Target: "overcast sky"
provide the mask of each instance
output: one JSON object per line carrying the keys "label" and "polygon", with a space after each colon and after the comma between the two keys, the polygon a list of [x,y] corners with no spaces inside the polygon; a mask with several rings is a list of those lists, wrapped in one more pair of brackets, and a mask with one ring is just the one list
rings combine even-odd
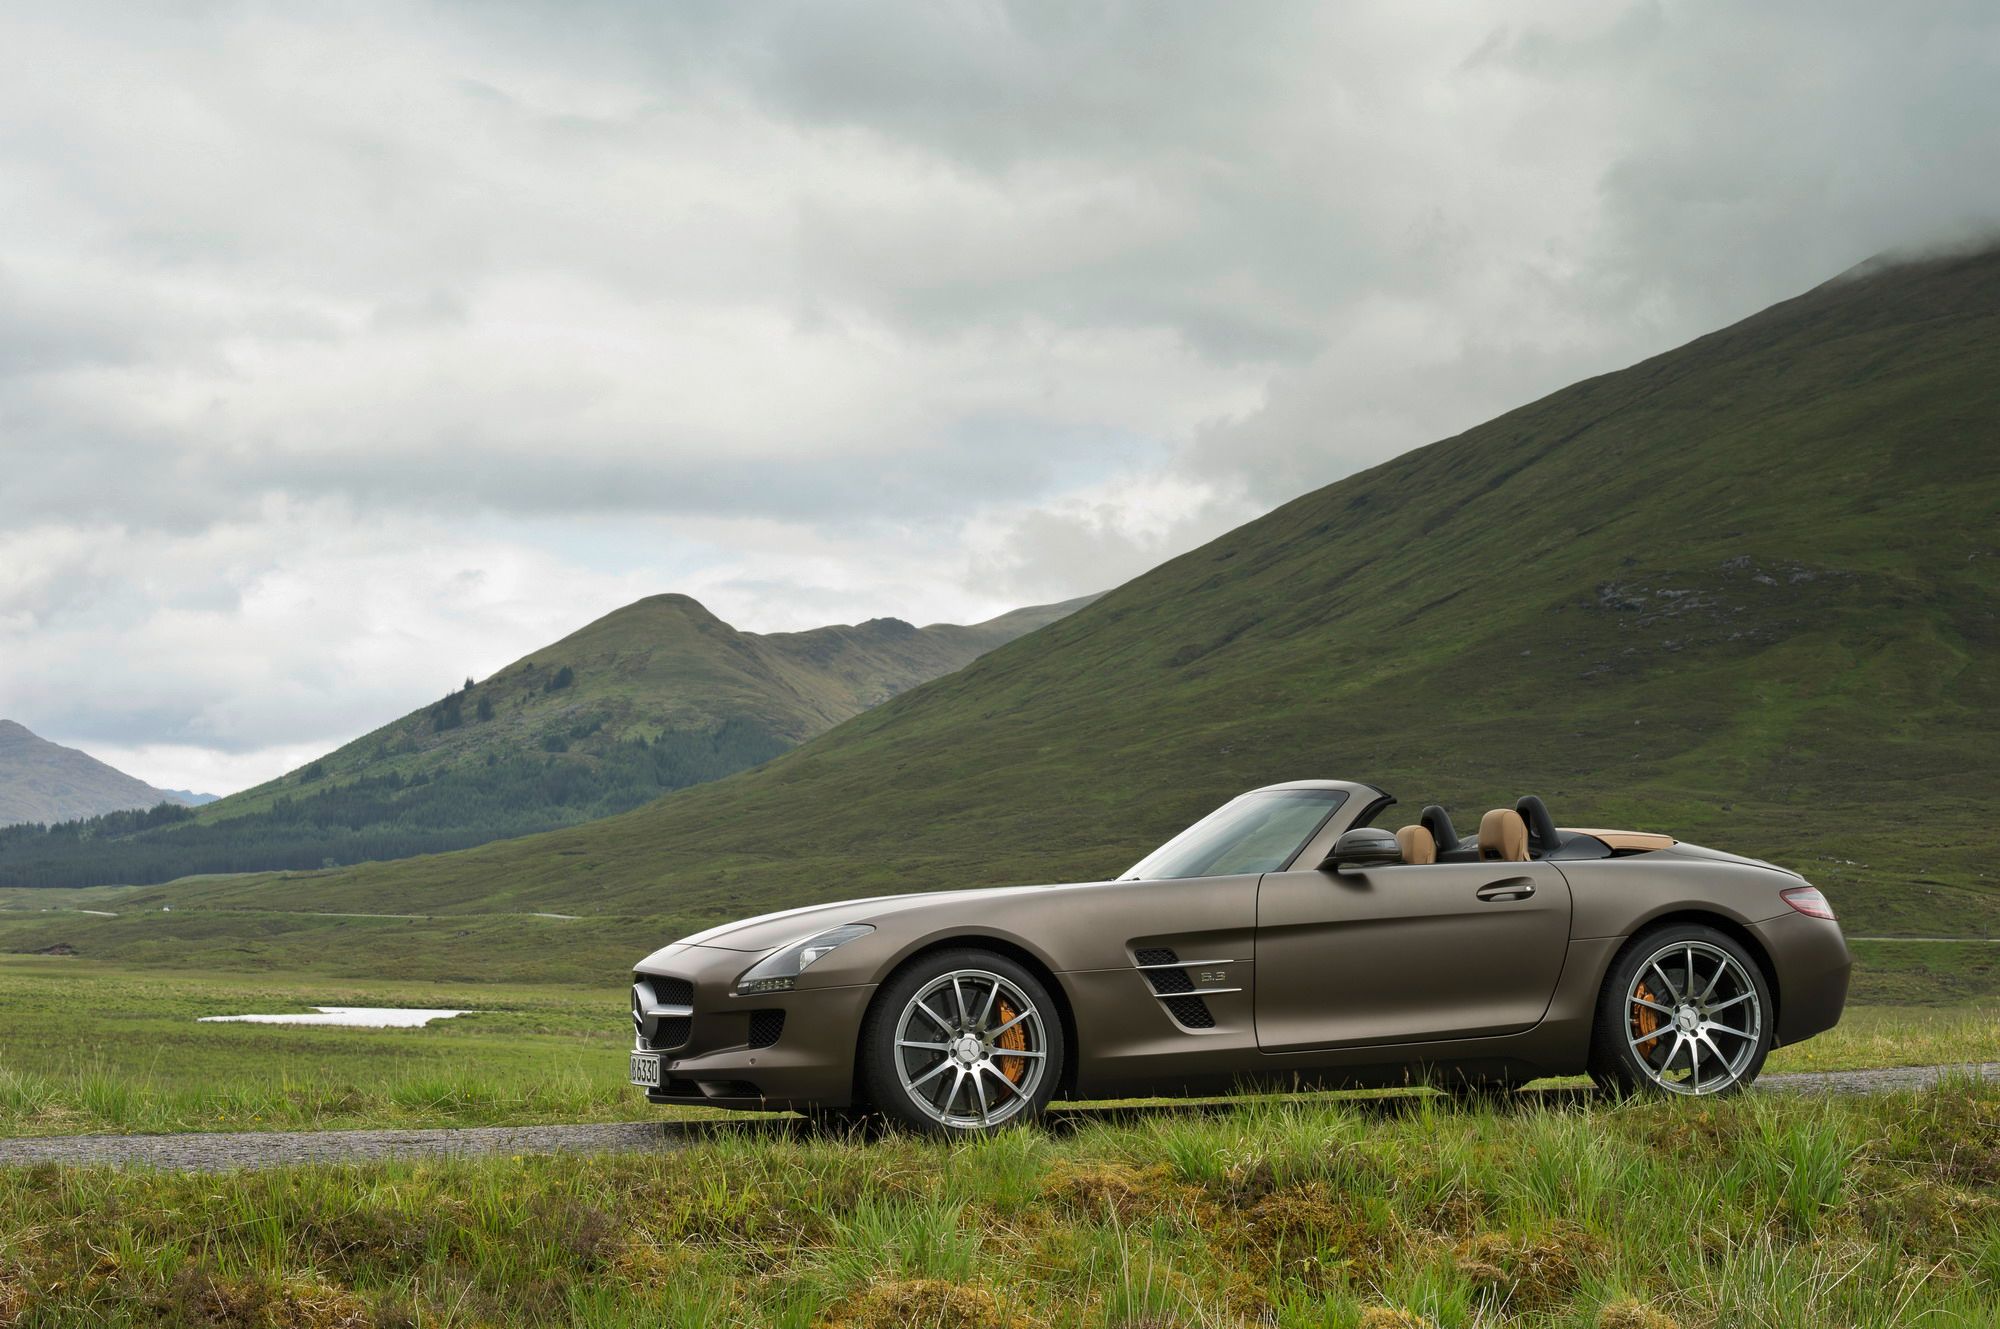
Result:
{"label": "overcast sky", "polygon": [[2000,219],[2000,6],[1859,3],[1434,5],[811,3],[12,6],[0,20],[0,713],[159,784],[226,792],[282,771],[645,593],[684,590],[743,628],[785,629],[885,615],[957,622],[1113,585],[1302,491],[1758,310],[1882,250],[1954,241]]}

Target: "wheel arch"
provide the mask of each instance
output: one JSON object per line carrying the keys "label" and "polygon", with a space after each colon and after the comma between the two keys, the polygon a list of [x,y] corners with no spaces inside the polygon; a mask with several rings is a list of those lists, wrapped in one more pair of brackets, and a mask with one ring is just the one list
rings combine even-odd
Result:
{"label": "wheel arch", "polygon": [[[1679,924],[1694,924],[1710,927],[1740,944],[1757,965],[1771,994],[1771,1020],[1774,1030],[1782,1008],[1783,996],[1776,968],[1768,949],[1747,926],[1738,920],[1713,910],[1689,907],[1669,910],[1645,920],[1609,958],[1598,976],[1597,988],[1600,993],[1610,974],[1624,958],[1652,934]],[[1593,1013],[1593,1033],[1597,1016]]]}
{"label": "wheel arch", "polygon": [[[1030,972],[1052,996],[1063,1033],[1064,1055],[1056,1086],[1058,1098],[1075,1089],[1079,1053],[1075,1015],[1070,995],[1046,961],[1029,949],[1010,939],[985,932],[967,932],[932,938],[904,956],[882,976],[870,1005],[870,1012],[893,978],[923,959],[943,951],[974,949],[991,951],[1017,963]],[[856,1031],[854,1069],[856,1095],[861,1091],[861,1036],[868,1023],[866,1013]]]}

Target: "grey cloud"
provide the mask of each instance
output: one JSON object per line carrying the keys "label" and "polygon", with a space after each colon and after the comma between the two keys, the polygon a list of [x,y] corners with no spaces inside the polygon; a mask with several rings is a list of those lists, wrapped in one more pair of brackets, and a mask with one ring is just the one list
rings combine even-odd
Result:
{"label": "grey cloud", "polygon": [[840,527],[883,520],[945,519],[972,504],[1023,501],[1044,490],[1079,445],[1076,431],[1060,423],[1023,419],[1002,430],[962,427],[929,450],[900,449],[793,458],[742,456],[697,440],[634,446],[580,462],[573,440],[556,433],[513,440],[502,449],[480,435],[441,434],[419,446],[366,460],[326,451],[292,455],[278,448],[189,455],[173,440],[76,429],[76,422],[0,410],[14,443],[38,456],[0,487],[0,517],[17,524],[60,519],[186,533],[253,512],[262,501],[294,494],[336,500],[353,512],[411,511],[443,516],[483,509],[525,515],[644,513],[710,517],[764,517]]}
{"label": "grey cloud", "polygon": [[972,560],[971,575],[983,587],[1016,603],[1050,602],[1070,595],[1080,583],[1108,591],[1253,514],[1240,502],[1219,495],[1183,511],[1162,527],[1142,532],[1131,529],[1120,520],[1125,515],[1113,507],[1087,505],[1026,511],[1007,523],[998,545]]}
{"label": "grey cloud", "polygon": [[[1515,29],[1376,8],[909,5],[436,7],[416,24],[385,8],[298,30],[211,14],[206,38],[167,55],[161,152],[119,147],[132,100],[104,92],[36,158],[58,194],[105,228],[85,304],[68,311],[0,306],[0,330],[16,377],[92,363],[198,366],[227,386],[228,348],[318,338],[337,348],[383,334],[476,340],[491,284],[519,271],[562,273],[640,309],[758,307],[818,328],[882,318],[918,347],[981,330],[1025,345],[1051,331],[1156,330],[1279,405],[1323,382],[1322,427],[1291,444],[1308,465],[1257,468],[1259,490],[1425,440],[1401,428],[1453,428],[1526,392],[1645,353],[1944,223],[2000,212],[1995,176],[1965,166],[1993,149],[1995,20],[1972,7],[1917,16],[1862,6],[1737,9],[1559,6]],[[283,492],[421,505],[441,473],[485,444],[464,383],[439,378],[440,418],[411,402],[394,459],[241,437],[216,466],[161,467],[119,445],[120,428],[39,394],[2,402],[20,446],[96,448],[177,513]],[[458,493],[512,511],[676,502],[797,517],[848,511],[862,496],[836,460],[763,484],[710,459],[722,447],[664,417],[654,423],[691,465],[620,459],[634,422],[544,445],[599,458],[597,477],[568,478],[501,442],[496,459],[520,478],[461,476]],[[827,437],[815,447],[910,480],[873,489],[886,502],[938,503],[994,479],[976,460],[949,455],[949,419],[905,439]],[[320,39],[332,66],[386,42],[399,56],[284,96],[240,71],[241,55]],[[1370,396],[1410,397],[1409,365],[1370,357],[1366,329],[1386,304],[1432,317],[1459,353],[1425,359],[1415,411]],[[172,433],[127,426],[147,450],[186,450]],[[410,99],[430,114],[379,117],[375,99]],[[120,49],[110,23],[71,40]],[[1208,474],[1231,449],[1196,449],[1192,461]],[[674,184],[719,193],[688,208]],[[87,514],[137,518],[97,496]],[[284,427],[310,434],[318,403]]]}
{"label": "grey cloud", "polygon": [[[2000,212],[2000,175],[1972,164],[2000,159],[2000,12],[1977,4],[1912,9],[1795,3],[1771,6],[1632,5],[1596,23],[1552,20],[1492,31],[1461,64],[1455,82],[1506,109],[1512,178],[1484,182],[1493,192],[1453,199],[1434,221],[1439,241],[1393,256],[1375,290],[1409,293],[1416,278],[1436,333],[1417,341],[1388,335],[1370,346],[1361,333],[1394,326],[1377,311],[1333,312],[1325,328],[1335,353],[1275,371],[1265,412],[1203,433],[1186,458],[1201,473],[1242,478],[1268,503],[1445,435],[1570,382],[1633,362],[1808,288],[1876,252],[1913,249],[1951,237],[1989,235]],[[1539,189],[1570,199],[1570,209],[1521,207]]]}

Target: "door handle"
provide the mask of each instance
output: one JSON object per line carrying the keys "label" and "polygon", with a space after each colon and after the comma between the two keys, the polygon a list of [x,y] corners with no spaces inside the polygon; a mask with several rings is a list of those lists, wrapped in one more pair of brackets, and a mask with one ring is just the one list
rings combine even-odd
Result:
{"label": "door handle", "polygon": [[1499,902],[1526,899],[1535,893],[1534,881],[1524,875],[1505,879],[1482,886],[1476,892],[1477,899],[1488,902]]}

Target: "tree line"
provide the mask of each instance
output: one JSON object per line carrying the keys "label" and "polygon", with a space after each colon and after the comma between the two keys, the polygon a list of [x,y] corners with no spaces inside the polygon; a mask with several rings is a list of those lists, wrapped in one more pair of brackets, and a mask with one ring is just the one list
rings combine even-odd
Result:
{"label": "tree line", "polygon": [[395,771],[342,782],[322,776],[308,792],[282,795],[263,811],[207,821],[190,809],[172,804],[51,825],[29,824],[0,829],[0,886],[52,887],[157,883],[192,874],[318,868],[452,850],[615,815],[670,791],[724,777],[772,758],[791,746],[752,720],[731,719],[714,732],[668,731],[649,743],[639,738],[599,744],[586,754],[537,753],[500,757],[406,777]]}

